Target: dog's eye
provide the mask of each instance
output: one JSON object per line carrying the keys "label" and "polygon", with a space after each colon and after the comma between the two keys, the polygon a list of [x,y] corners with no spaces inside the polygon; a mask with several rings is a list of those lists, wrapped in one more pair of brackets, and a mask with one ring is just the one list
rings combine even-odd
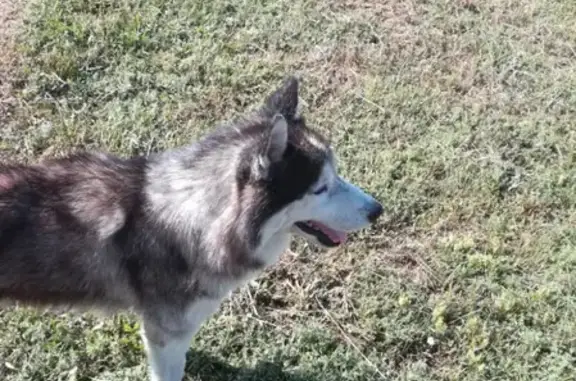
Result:
{"label": "dog's eye", "polygon": [[314,195],[318,195],[323,193],[327,191],[328,189],[327,185],[325,185],[321,187],[313,192]]}

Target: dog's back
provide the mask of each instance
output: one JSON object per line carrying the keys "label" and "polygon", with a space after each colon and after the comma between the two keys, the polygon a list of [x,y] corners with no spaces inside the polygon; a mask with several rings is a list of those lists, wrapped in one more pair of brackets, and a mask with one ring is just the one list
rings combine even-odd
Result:
{"label": "dog's back", "polygon": [[95,301],[103,297],[114,275],[110,270],[115,266],[107,266],[106,261],[114,260],[114,255],[102,255],[108,239],[124,225],[139,179],[123,160],[100,154],[78,154],[67,158],[48,161],[35,166],[0,166],[0,299],[14,299],[26,302],[45,304],[78,303]]}

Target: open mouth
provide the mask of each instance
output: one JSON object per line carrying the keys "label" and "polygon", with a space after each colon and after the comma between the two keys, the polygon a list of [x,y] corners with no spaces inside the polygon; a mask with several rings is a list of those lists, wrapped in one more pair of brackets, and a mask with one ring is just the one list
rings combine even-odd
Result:
{"label": "open mouth", "polygon": [[295,225],[306,234],[314,236],[322,245],[329,247],[335,247],[340,245],[345,242],[347,238],[347,234],[344,232],[335,230],[319,222],[311,220],[303,222],[296,222]]}

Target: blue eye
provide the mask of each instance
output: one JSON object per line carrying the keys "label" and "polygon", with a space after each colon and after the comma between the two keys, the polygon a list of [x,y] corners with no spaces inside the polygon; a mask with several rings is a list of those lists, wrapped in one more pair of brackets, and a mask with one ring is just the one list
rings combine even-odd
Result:
{"label": "blue eye", "polygon": [[315,195],[318,195],[323,193],[327,191],[328,189],[327,185],[325,185],[321,187],[312,193]]}

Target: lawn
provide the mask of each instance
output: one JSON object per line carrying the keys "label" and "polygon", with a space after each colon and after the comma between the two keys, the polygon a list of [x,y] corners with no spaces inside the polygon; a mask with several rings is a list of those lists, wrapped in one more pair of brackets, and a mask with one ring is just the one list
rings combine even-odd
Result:
{"label": "lawn", "polygon": [[[387,216],[373,229],[355,235],[346,247],[328,252],[317,251],[298,240],[278,265],[234,295],[194,338],[187,368],[188,380],[219,381],[526,380],[553,381],[576,379],[576,3],[572,0],[316,0],[171,0],[27,0],[19,35],[19,65],[12,79],[16,101],[0,133],[0,155],[23,161],[58,155],[72,149],[101,149],[124,155],[150,152],[183,144],[202,135],[216,125],[253,107],[290,72],[302,76],[302,107],[310,122],[332,139],[343,174],[384,201]],[[147,372],[136,320],[128,314],[106,319],[88,315],[57,315],[24,309],[0,311],[0,379],[4,381],[144,380]]]}

